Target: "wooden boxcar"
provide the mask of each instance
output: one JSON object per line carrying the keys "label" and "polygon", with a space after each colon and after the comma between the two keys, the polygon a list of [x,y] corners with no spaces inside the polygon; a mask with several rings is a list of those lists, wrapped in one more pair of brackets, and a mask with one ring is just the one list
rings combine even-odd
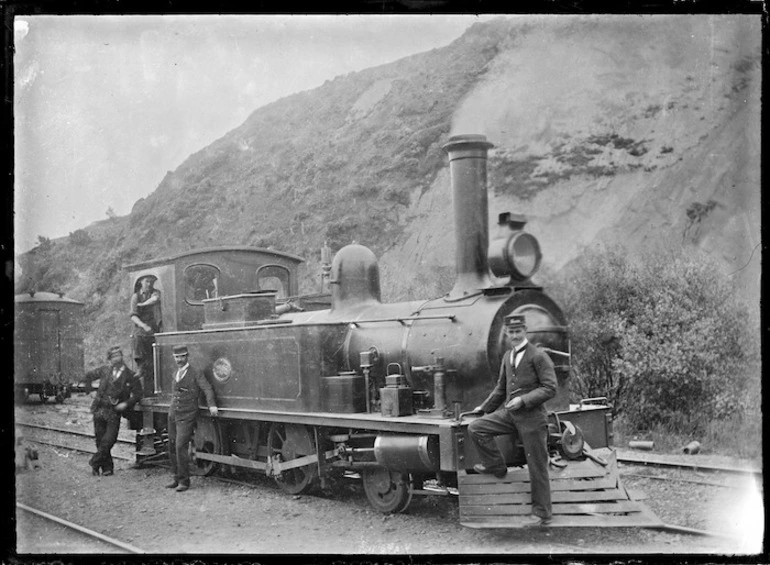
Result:
{"label": "wooden boxcar", "polygon": [[84,303],[50,292],[31,292],[15,296],[14,357],[14,379],[16,396],[25,401],[33,394],[38,395],[42,403],[53,397],[57,403],[70,396],[70,385],[81,380],[84,370],[83,327]]}

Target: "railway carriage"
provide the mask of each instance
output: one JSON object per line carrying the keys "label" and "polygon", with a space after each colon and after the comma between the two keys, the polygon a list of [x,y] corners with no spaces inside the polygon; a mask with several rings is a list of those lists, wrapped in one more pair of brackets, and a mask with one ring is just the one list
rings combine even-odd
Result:
{"label": "railway carriage", "polygon": [[[217,396],[220,417],[213,419],[201,408],[194,440],[193,471],[204,475],[222,468],[249,468],[274,477],[285,492],[299,494],[342,474],[360,476],[369,502],[382,512],[404,512],[415,494],[459,494],[461,523],[473,527],[516,527],[530,512],[529,477],[525,469],[513,470],[502,480],[469,471],[479,459],[467,435],[470,408],[479,404],[494,386],[505,345],[503,318],[512,313],[526,316],[529,340],[545,350],[553,359],[558,379],[558,394],[548,403],[554,526],[619,525],[657,525],[657,519],[621,485],[611,441],[609,406],[591,399],[572,406],[569,401],[570,349],[567,322],[561,308],[532,280],[542,257],[537,240],[524,230],[526,222],[522,215],[500,214],[496,235],[489,241],[486,163],[490,143],[480,135],[453,136],[444,147],[449,157],[456,245],[456,281],[447,296],[407,302],[382,303],[377,258],[368,248],[354,243],[342,248],[324,268],[330,293],[304,297],[297,295],[298,257],[262,249],[232,248],[195,252],[172,258],[128,267],[131,284],[144,274],[155,274],[164,293],[164,332],[156,335],[154,374],[150,389],[137,409],[145,413],[143,434],[160,438],[170,403],[174,345],[187,344],[191,364],[203,369]],[[509,436],[498,440],[510,467],[526,465],[519,446],[513,445]]]}
{"label": "railway carriage", "polygon": [[16,295],[14,301],[15,318],[14,333],[14,386],[17,399],[25,401],[32,395],[37,395],[43,403],[52,398],[58,403],[69,397],[71,384],[80,380],[84,371],[83,327],[84,313],[84,303],[65,297],[57,292],[32,292]]}

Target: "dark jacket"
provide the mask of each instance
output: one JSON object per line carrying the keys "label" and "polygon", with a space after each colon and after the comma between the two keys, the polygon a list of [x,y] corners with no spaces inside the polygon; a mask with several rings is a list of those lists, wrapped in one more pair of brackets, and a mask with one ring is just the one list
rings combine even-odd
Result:
{"label": "dark jacket", "polygon": [[524,403],[524,407],[512,411],[515,421],[536,417],[538,421],[545,418],[546,412],[543,403],[556,395],[557,381],[553,363],[547,354],[531,343],[527,343],[525,351],[519,363],[518,367],[514,368],[511,362],[511,350],[506,351],[501,363],[497,385],[481,405],[482,410],[486,413],[492,412],[516,397],[520,397]]}
{"label": "dark jacket", "polygon": [[[162,323],[161,304],[160,300],[161,294],[159,290],[154,289],[149,293],[136,292],[132,295],[130,303],[130,317],[136,316],[143,322],[151,327],[154,334],[162,331]],[[146,301],[153,296],[158,296],[159,300],[153,304],[146,306],[139,306],[139,303]],[[145,333],[143,329],[138,327],[134,330],[142,335]]]}
{"label": "dark jacket", "polygon": [[202,391],[205,396],[208,407],[216,406],[216,401],[213,389],[203,373],[198,370],[193,366],[189,366],[183,378],[177,384],[176,379],[176,371],[171,375],[172,383],[172,397],[170,409],[170,413],[174,414],[177,421],[185,419],[195,419],[199,405],[199,397]]}
{"label": "dark jacket", "polygon": [[94,380],[99,379],[100,383],[91,406],[91,412],[106,417],[113,413],[118,413],[113,409],[119,403],[126,402],[128,408],[121,414],[126,415],[142,397],[142,387],[140,379],[126,366],[122,365],[122,371],[117,379],[113,379],[113,369],[111,365],[105,365],[86,373],[84,381],[90,386]]}

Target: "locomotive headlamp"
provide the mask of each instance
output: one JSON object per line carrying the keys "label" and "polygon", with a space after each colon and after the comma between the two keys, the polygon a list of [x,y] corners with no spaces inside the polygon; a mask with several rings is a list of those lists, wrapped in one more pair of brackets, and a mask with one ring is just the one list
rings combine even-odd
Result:
{"label": "locomotive headlamp", "polygon": [[514,231],[506,237],[493,240],[489,246],[488,259],[490,267],[494,275],[498,277],[509,275],[514,281],[523,281],[533,276],[539,268],[542,257],[539,244],[535,237],[525,231]]}

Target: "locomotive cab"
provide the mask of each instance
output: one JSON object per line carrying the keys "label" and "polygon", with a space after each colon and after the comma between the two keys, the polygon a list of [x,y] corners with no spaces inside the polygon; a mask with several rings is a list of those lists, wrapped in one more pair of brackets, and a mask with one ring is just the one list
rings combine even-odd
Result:
{"label": "locomotive cab", "polygon": [[[155,288],[161,291],[161,305],[164,331],[191,331],[201,329],[205,320],[204,307],[207,300],[257,292],[273,292],[279,305],[297,297],[299,284],[299,267],[305,260],[295,255],[267,249],[242,246],[231,246],[196,250],[174,256],[126,266],[132,293],[137,291],[139,279],[149,274],[157,277]],[[329,301],[328,295],[318,294],[303,304],[302,308],[317,308],[328,307]]]}

